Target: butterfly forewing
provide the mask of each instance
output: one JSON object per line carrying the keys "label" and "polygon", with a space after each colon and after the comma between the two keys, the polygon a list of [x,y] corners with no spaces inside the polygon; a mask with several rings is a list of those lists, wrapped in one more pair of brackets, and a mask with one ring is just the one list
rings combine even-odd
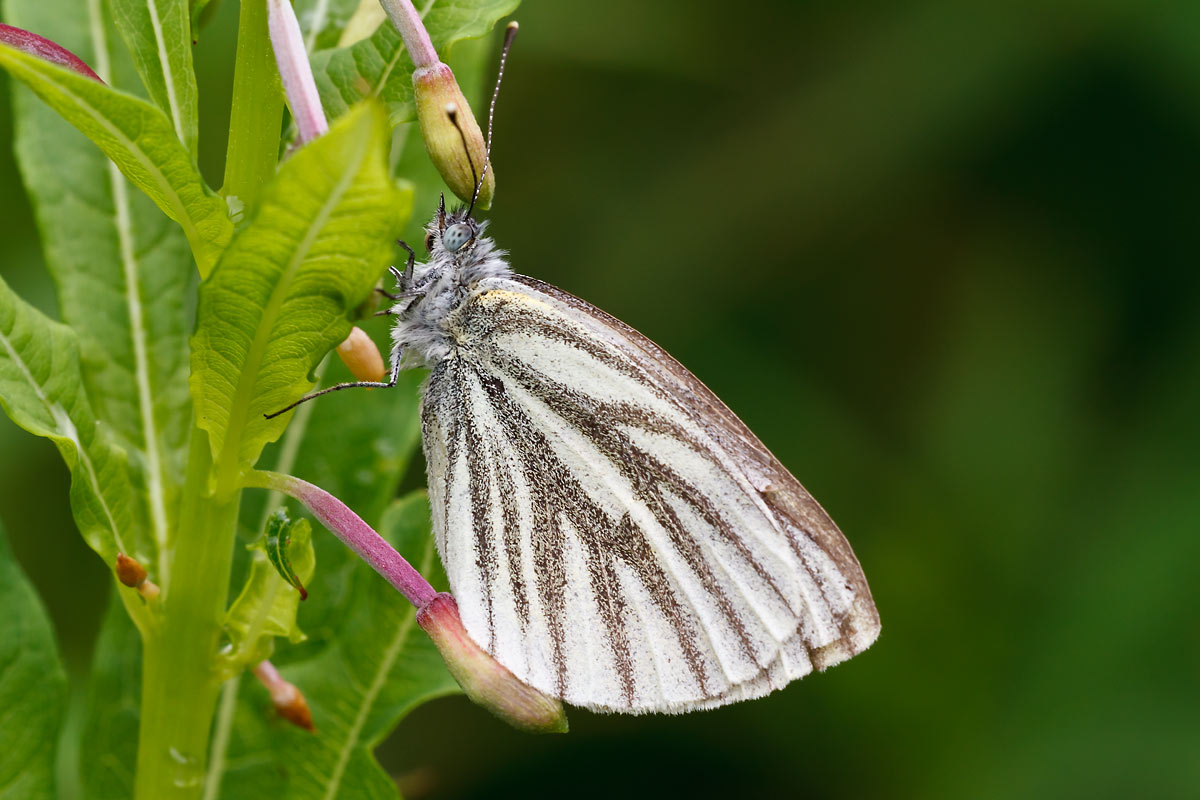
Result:
{"label": "butterfly forewing", "polygon": [[577,298],[528,277],[485,278],[446,320],[457,347],[434,368],[422,405],[436,539],[467,631],[520,679],[576,705],[623,712],[681,711],[759,696],[864,650],[880,629],[867,584],[847,541],[822,509],[734,415],[699,381],[647,338]]}

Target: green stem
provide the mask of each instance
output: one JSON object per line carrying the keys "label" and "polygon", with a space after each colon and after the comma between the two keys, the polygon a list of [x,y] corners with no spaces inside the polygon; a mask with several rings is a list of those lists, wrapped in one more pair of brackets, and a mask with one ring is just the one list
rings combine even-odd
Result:
{"label": "green stem", "polygon": [[192,800],[200,797],[203,787],[209,735],[222,677],[217,660],[229,581],[240,492],[213,496],[208,490],[212,466],[207,435],[197,429],[193,434],[173,562],[173,581],[163,599],[163,624],[144,640],[142,696],[136,795],[139,800]]}
{"label": "green stem", "polygon": [[[161,618],[155,626],[143,626],[143,679],[136,790],[138,800],[198,800],[203,792],[210,733],[222,678],[218,656],[228,591],[241,488],[212,488],[212,477],[217,474],[206,433],[196,428],[192,433],[186,482],[183,488],[175,548],[171,556],[172,580],[161,598]],[[261,0],[244,0],[241,5],[230,128],[223,194],[247,210],[252,209],[265,185],[275,176],[284,101],[268,33],[266,3]]]}
{"label": "green stem", "polygon": [[243,209],[249,210],[254,206],[263,187],[274,175],[277,167],[284,102],[279,75],[269,37],[266,0],[242,0],[240,16],[224,183],[221,194],[239,201]]}

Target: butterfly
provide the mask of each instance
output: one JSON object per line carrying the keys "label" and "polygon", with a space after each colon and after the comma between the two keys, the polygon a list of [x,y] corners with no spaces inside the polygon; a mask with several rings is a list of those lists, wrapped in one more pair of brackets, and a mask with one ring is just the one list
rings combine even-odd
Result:
{"label": "butterfly", "polygon": [[679,712],[759,697],[817,669],[825,669],[865,650],[879,634],[879,619],[865,577],[846,538],[818,503],[732,412],[703,383],[651,341],[615,318],[555,286],[512,272],[504,254],[465,209],[446,211],[444,200],[426,229],[429,261],[418,265],[411,249],[405,271],[397,270],[389,381],[339,385],[393,387],[402,367],[424,365],[432,369],[420,404],[434,536],[466,629],[476,642],[525,683],[574,705],[610,712]]}
{"label": "butterfly", "polygon": [[[419,264],[409,245],[406,268],[391,270],[398,284],[387,313],[394,318],[388,381],[339,384],[308,395],[272,417],[321,394],[349,387],[394,387],[404,366],[431,368],[420,405],[434,537],[466,630],[473,640],[524,683],[571,704],[613,713],[684,712],[757,697],[859,654],[875,641],[881,626],[868,584],[847,540],[826,512],[757,438],[705,385],[653,342],[605,312],[545,282],[515,273],[472,211],[489,164],[493,95],[484,165],[470,206],[448,212],[443,199],[426,229],[427,262]],[[501,56],[500,76],[514,29],[512,25]]]}

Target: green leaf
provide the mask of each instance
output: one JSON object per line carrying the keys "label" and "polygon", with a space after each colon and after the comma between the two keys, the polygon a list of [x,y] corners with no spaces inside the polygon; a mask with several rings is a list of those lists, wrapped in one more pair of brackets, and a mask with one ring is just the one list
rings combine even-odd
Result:
{"label": "green leaf", "polygon": [[[426,374],[425,369],[402,370],[393,389],[349,390],[330,394],[299,407],[280,442],[267,449],[259,463],[275,471],[300,476],[334,494],[373,525],[396,495],[397,486],[414,453],[420,437],[419,387]],[[256,533],[265,526],[265,514],[288,500],[278,493],[253,493],[243,499],[246,527]],[[323,366],[321,387],[355,379],[337,356],[330,356]],[[385,319],[359,320],[358,324],[378,343],[387,345],[389,325]],[[322,560],[321,574],[328,564]]]}
{"label": "green leaf", "polygon": [[88,680],[86,714],[80,734],[79,760],[80,778],[85,798],[132,798],[137,751],[141,684],[141,638],[118,595],[115,591],[110,598],[95,648]]}
{"label": "green leaf", "polygon": [[2,527],[0,527],[0,606],[4,611],[4,632],[0,639],[0,794],[7,800],[38,800],[54,796],[54,767],[58,733],[64,719],[67,691],[66,676],[59,658],[51,624],[42,603],[14,560]]}
{"label": "green leaf", "polygon": [[146,192],[167,215],[181,225],[192,249],[202,276],[209,272],[231,237],[233,229],[224,201],[205,185],[191,156],[176,136],[170,122],[158,108],[140,99],[53,64],[5,46],[0,46],[0,65],[28,86],[50,106],[91,139],[133,183]]}
{"label": "green leaf", "polygon": [[111,566],[119,550],[146,564],[156,555],[154,542],[135,519],[124,451],[112,444],[96,421],[83,388],[77,342],[71,329],[52,321],[20,299],[0,279],[0,406],[17,425],[36,435],[52,439],[71,472],[70,500],[75,519],[86,541]]}
{"label": "green leaf", "polygon": [[[304,635],[297,624],[296,617],[301,595],[280,573],[269,553],[259,549],[253,559],[249,576],[241,593],[228,612],[225,627],[234,648],[232,660],[242,665],[251,665],[270,656],[274,637],[286,637],[293,643],[304,640]],[[277,539],[290,538],[289,570],[303,583],[310,580],[316,566],[311,538],[311,525],[307,519],[289,520],[285,511],[281,510],[270,516],[266,540],[271,541],[273,531]]]}
{"label": "green leaf", "polygon": [[399,191],[388,176],[386,161],[387,132],[381,109],[368,103],[334,124],[329,133],[306,145],[287,161],[264,193],[253,220],[233,241],[213,275],[201,286],[197,330],[193,339],[191,387],[198,425],[208,432],[214,460],[225,483],[256,461],[264,445],[279,436],[291,414],[267,420],[264,416],[296,401],[311,384],[308,376],[321,358],[350,332],[349,312],[369,293],[392,253],[392,239],[409,212],[410,195]]}
{"label": "green leaf", "polygon": [[[359,0],[297,0],[294,4],[300,24],[307,50],[310,54],[319,50],[335,47],[344,29],[360,4]],[[376,0],[369,0],[378,10],[382,17],[383,12]]]}
{"label": "green leaf", "polygon": [[150,97],[169,118],[178,138],[192,155],[197,152],[198,134],[198,95],[192,57],[192,37],[187,0],[110,0],[109,8]]}
{"label": "green leaf", "polygon": [[[394,499],[403,475],[409,468],[420,437],[419,390],[425,370],[402,371],[397,386],[389,390],[350,390],[331,394],[300,407],[278,445],[267,451],[260,462],[277,471],[298,475],[333,493],[372,525],[377,525],[384,511]],[[335,537],[318,534],[313,543],[320,567],[306,584],[311,598],[302,605],[308,639],[303,648],[319,648],[327,638],[337,636],[355,572],[362,562]],[[243,496],[243,521],[246,529],[257,532],[263,528],[265,513],[285,502],[300,513],[303,507],[276,493],[255,491]],[[354,379],[336,356],[328,358],[322,386]],[[360,323],[379,341],[386,341],[385,319],[376,319]]]}
{"label": "green leaf", "polygon": [[[394,781],[378,766],[371,751],[413,708],[428,700],[459,691],[432,643],[415,622],[415,609],[380,577],[359,562],[349,602],[343,607],[340,631],[319,650],[305,649],[303,659],[289,660],[290,647],[281,647],[275,660],[284,677],[302,690],[312,711],[317,733],[311,734],[280,723],[263,688],[243,680],[221,794],[222,798],[254,798],[269,794],[299,799],[336,797],[345,800],[398,797]],[[445,587],[432,539],[427,496],[421,491],[396,502],[386,513],[379,531],[437,587]],[[311,602],[321,600],[314,592]]]}
{"label": "green leaf", "polygon": [[[182,482],[190,418],[190,399],[187,392],[187,336],[192,327],[187,302],[194,269],[183,232],[131,185],[108,158],[50,108],[22,88],[16,92],[16,149],[22,173],[34,206],[48,266],[57,284],[62,319],[74,329],[80,342],[84,380],[92,406],[130,456],[131,480],[158,548],[158,563],[146,563],[155,581],[166,590],[169,533],[174,529],[177,488]],[[89,62],[106,66],[106,81],[137,81],[114,32],[106,29],[99,4],[88,4],[86,14],[71,13],[76,5],[70,0],[8,0],[6,7],[11,22],[44,33]]]}
{"label": "green leaf", "polygon": [[208,24],[213,16],[212,11],[218,6],[210,6],[210,0],[189,0],[189,13],[191,34],[194,41],[198,41],[200,29]]}
{"label": "green leaf", "polygon": [[[387,106],[391,126],[413,119],[412,63],[397,32],[391,24],[382,24],[371,37],[349,46],[315,53],[310,59],[325,111],[331,117],[341,116],[354,103],[371,96],[380,98]],[[423,18],[432,42],[443,59],[454,43],[462,39],[482,37],[490,31],[498,20],[512,13],[519,4],[519,0],[436,0]]]}

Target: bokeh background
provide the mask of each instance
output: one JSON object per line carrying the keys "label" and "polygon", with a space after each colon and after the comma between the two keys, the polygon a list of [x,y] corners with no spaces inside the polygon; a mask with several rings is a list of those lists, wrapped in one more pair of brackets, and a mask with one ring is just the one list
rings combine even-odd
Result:
{"label": "bokeh background", "polygon": [[[583,296],[658,340],[724,398],[839,520],[867,572],[884,625],[880,641],[861,657],[762,700],[686,717],[607,718],[575,710],[569,736],[536,738],[514,733],[458,697],[418,709],[379,752],[410,797],[1195,797],[1200,795],[1200,81],[1200,3],[1135,0],[844,2],[645,0],[527,0],[498,115],[495,160],[499,178],[492,230],[519,269]],[[85,671],[110,578],[74,531],[66,501],[66,473],[53,447],[0,419],[0,517],[51,611],[73,677]],[[0,82],[0,270],[20,293],[53,314],[54,299],[12,158],[8,81]],[[200,42],[203,171],[219,184],[237,7],[226,0]]]}

